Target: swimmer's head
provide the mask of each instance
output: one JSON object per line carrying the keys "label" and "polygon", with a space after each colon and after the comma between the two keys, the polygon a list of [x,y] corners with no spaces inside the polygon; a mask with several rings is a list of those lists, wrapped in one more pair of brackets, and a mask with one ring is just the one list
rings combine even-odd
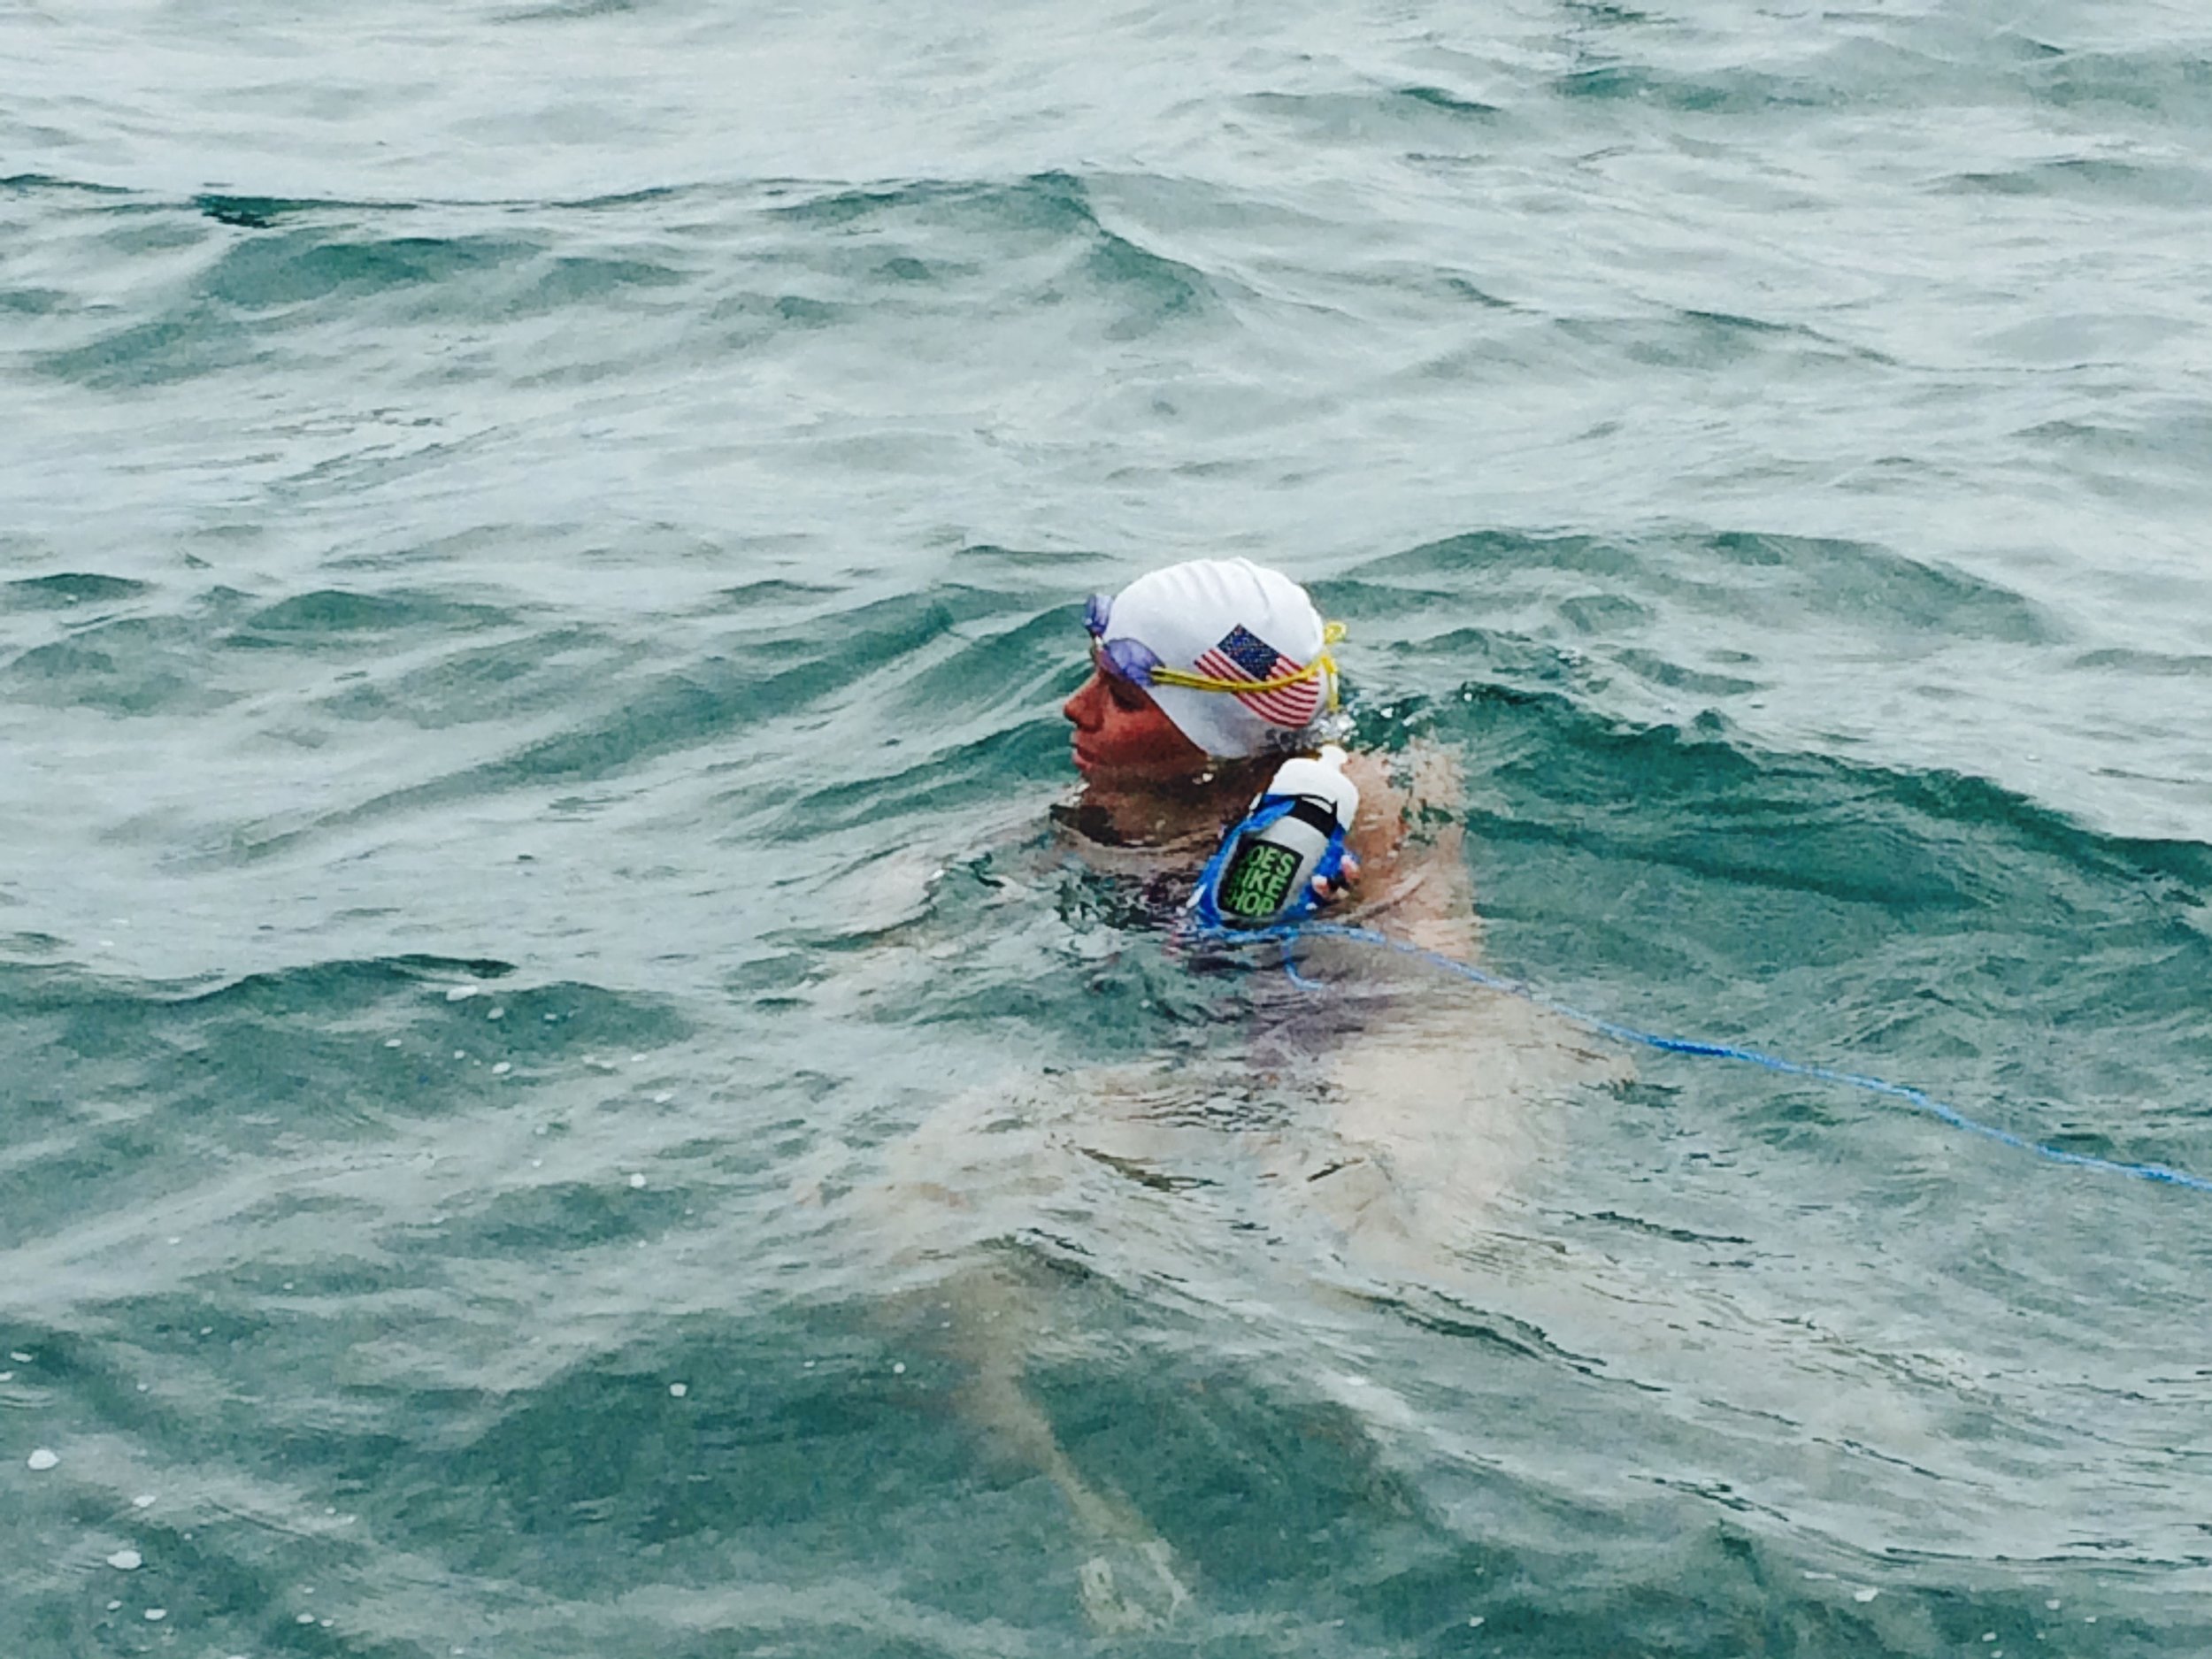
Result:
{"label": "swimmer's head", "polygon": [[1087,776],[1187,777],[1212,759],[1239,760],[1299,748],[1336,698],[1335,664],[1327,649],[1340,631],[1325,622],[1302,587],[1279,573],[1239,559],[1189,561],[1148,573],[1111,597],[1094,595],[1086,616],[1094,657],[1094,674],[1063,710],[1076,726],[1075,761]]}

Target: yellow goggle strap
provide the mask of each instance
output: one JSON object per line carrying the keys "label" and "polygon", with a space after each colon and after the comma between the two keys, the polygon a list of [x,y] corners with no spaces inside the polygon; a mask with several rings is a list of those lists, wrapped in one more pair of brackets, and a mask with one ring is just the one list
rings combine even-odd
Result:
{"label": "yellow goggle strap", "polygon": [[1303,682],[1325,672],[1328,675],[1328,706],[1333,711],[1338,705],[1337,664],[1329,648],[1344,639],[1347,626],[1339,621],[1325,624],[1323,649],[1311,662],[1289,673],[1263,680],[1232,680],[1163,666],[1151,669],[1148,677],[1150,683],[1200,691],[1245,695],[1277,691]]}

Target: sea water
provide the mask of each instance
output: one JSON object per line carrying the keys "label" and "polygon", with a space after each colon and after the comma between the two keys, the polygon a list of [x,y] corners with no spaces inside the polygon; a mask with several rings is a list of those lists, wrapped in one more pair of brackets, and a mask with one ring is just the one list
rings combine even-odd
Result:
{"label": "sea water", "polygon": [[[2212,1199],[2034,1159],[1874,1095],[1531,1025],[1585,1073],[1504,1092],[1468,987],[1460,1156],[1495,1179],[1386,1264],[1274,1174],[1330,1101],[1249,1079],[1279,976],[1181,954],[1122,877],[1071,861],[1044,825],[1072,785],[1057,704],[1084,674],[1081,596],[1175,557],[1246,554],[1290,571],[1340,619],[1360,745],[1455,757],[1486,966],[1608,1018],[1901,1080],[2056,1148],[2212,1173],[2212,576],[2208,576],[2212,19],[2177,3],[1122,6],[116,3],[0,11],[0,1644],[9,1654],[741,1655],[2199,1655],[2212,1647]],[[1085,1156],[1087,1129],[1139,1102],[1176,1118],[1167,1150]],[[1382,1009],[1363,1075],[1442,1052]]]}

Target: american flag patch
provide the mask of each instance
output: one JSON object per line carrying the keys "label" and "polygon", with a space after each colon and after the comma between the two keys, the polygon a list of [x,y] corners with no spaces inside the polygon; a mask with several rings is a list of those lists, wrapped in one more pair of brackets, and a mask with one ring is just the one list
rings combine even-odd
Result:
{"label": "american flag patch", "polygon": [[[1240,625],[1217,644],[1197,657],[1194,665],[1199,672],[1227,681],[1265,682],[1297,672],[1305,665],[1279,653]],[[1238,700],[1272,724],[1291,728],[1302,728],[1314,718],[1321,707],[1325,673],[1319,673],[1276,690],[1235,694]]]}

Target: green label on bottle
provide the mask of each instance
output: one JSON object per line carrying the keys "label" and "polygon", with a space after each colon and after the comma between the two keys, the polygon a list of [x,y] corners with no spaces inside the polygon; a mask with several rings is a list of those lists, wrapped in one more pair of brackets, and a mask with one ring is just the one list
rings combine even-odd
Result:
{"label": "green label on bottle", "polygon": [[1224,913],[1249,921],[1271,918],[1284,908],[1302,861],[1297,854],[1271,842],[1248,841],[1233,861],[1223,879],[1218,906]]}

